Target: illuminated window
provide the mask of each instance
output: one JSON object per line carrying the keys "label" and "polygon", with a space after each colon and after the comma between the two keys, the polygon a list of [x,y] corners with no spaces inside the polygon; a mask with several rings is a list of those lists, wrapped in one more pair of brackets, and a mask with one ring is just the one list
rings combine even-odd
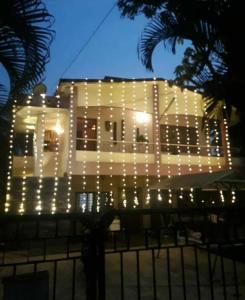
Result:
{"label": "illuminated window", "polygon": [[[78,193],[78,208],[83,212],[97,212],[97,193],[95,192],[85,192],[83,193]],[[104,208],[109,207],[109,203],[110,193],[108,192],[100,192],[100,207],[103,211]]]}

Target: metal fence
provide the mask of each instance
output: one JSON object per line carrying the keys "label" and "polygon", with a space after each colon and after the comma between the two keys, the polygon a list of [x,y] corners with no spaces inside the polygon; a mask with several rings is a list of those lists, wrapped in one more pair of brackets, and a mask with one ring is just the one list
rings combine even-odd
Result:
{"label": "metal fence", "polygon": [[102,215],[84,215],[80,214],[47,216],[5,216],[0,218],[0,274],[1,280],[0,299],[16,299],[16,294],[23,299],[104,299],[108,300],[117,298],[122,299],[245,299],[245,235],[244,208],[231,208],[189,209],[159,209],[111,210]]}

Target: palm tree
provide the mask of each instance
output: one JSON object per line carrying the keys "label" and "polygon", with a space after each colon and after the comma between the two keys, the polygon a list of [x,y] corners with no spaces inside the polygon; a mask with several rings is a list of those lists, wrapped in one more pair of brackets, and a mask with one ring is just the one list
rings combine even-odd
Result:
{"label": "palm tree", "polygon": [[10,87],[8,92],[3,82],[0,82],[0,135],[1,145],[0,164],[1,168],[0,193],[0,199],[5,192],[6,168],[8,141],[8,134],[11,115],[11,106],[12,100],[19,94],[28,92],[37,83],[42,80],[44,73],[46,64],[49,60],[49,47],[54,35],[53,31],[50,29],[53,22],[53,18],[48,12],[42,0],[2,0],[0,3],[0,62],[7,72],[10,80]]}
{"label": "palm tree", "polygon": [[[0,4],[0,62],[6,70],[10,79],[10,95],[12,95],[28,91],[33,85],[42,79],[45,70],[45,66],[49,59],[49,47],[53,36],[53,32],[50,28],[54,19],[48,12],[42,0],[3,0]],[[3,83],[0,83],[1,103],[2,107],[6,102],[6,98],[3,97],[4,95]]]}
{"label": "palm tree", "polygon": [[193,0],[186,1],[178,0],[118,0],[118,6],[121,11],[123,16],[127,16],[132,19],[138,14],[142,13],[151,20],[144,30],[138,45],[138,51],[139,57],[146,68],[153,71],[152,56],[157,45],[163,43],[165,47],[169,47],[174,54],[176,50],[176,46],[186,40],[190,41],[192,44],[186,51],[181,65],[176,68],[175,73],[176,77],[175,82],[183,87],[189,87],[189,85],[200,91],[209,99],[218,100],[225,99],[228,104],[234,105],[241,111],[245,113],[245,102],[241,100],[245,83],[244,74],[245,63],[244,48],[241,41],[244,31],[244,21],[242,5],[241,1],[223,0],[203,0],[205,1]]}

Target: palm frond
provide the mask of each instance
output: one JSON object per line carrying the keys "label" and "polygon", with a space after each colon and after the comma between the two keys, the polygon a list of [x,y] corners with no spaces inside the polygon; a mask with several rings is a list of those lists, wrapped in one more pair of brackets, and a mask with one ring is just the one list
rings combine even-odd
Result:
{"label": "palm frond", "polygon": [[[172,15],[166,12],[159,15],[157,15],[144,29],[137,47],[138,56],[142,63],[148,70],[153,71],[152,60],[152,56],[155,49],[158,44],[162,42],[165,48],[170,47],[172,52],[175,54],[176,44],[182,42],[182,37],[180,34],[178,25]],[[166,27],[166,22],[168,23]]]}
{"label": "palm frond", "polygon": [[54,35],[53,31],[50,28],[54,18],[49,14],[41,0],[8,0],[0,4],[0,34],[1,38],[0,43],[0,61],[3,65],[8,73],[10,78],[10,90],[12,94],[23,92],[29,90],[33,85],[41,80],[45,70],[45,66],[49,59],[49,47]]}
{"label": "palm frond", "polygon": [[7,100],[7,96],[8,94],[6,89],[4,85],[0,83],[0,109],[5,105]]}

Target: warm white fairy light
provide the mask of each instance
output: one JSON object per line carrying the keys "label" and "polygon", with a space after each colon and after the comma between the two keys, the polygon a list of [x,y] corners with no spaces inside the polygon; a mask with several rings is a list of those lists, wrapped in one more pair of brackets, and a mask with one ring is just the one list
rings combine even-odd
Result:
{"label": "warm white fairy light", "polygon": [[[84,83],[84,101],[83,120],[84,118],[83,126],[82,131],[83,129],[83,139],[81,142],[83,152],[82,171],[82,188],[83,192],[86,192],[87,181],[86,178],[86,170],[87,164],[86,166],[87,158],[87,146],[88,138],[87,140],[88,134],[87,136],[88,120],[88,101],[89,97],[88,90],[88,84],[86,80]],[[82,206],[82,211],[84,212],[86,208],[86,204],[84,208]]]}
{"label": "warm white fairy light", "polygon": [[187,147],[188,165],[188,169],[190,173],[192,170],[191,163],[191,159],[190,142],[190,125],[188,111],[188,104],[187,89],[184,89],[183,95],[184,97],[184,110],[185,114],[186,132],[186,141]]}
{"label": "warm white fairy light", "polygon": [[[60,137],[61,131],[57,131],[56,133],[55,140],[55,146],[54,165],[54,179],[53,194],[51,204],[51,214],[53,214],[55,213],[57,208],[56,207],[57,196],[59,183],[58,169],[59,165],[59,159],[60,141]],[[60,124],[60,96],[58,95],[56,95],[56,125]],[[61,126],[56,126],[56,128],[59,128]]]}
{"label": "warm white fairy light", "polygon": [[220,145],[219,147],[220,143],[219,125],[217,121],[217,120],[212,121],[214,122],[214,126],[215,142],[215,150],[217,158],[218,168],[221,169],[222,165],[221,167],[220,155],[221,157]]}
{"label": "warm white fairy light", "polygon": [[[145,142],[145,180],[146,196],[146,200],[145,204],[148,205],[150,202],[151,197],[150,197],[149,178],[149,146],[148,142]],[[143,81],[144,85],[144,113],[147,114],[148,101],[147,90],[147,84],[145,80]],[[146,119],[145,118],[143,125],[144,123],[144,134],[147,141],[149,141],[148,126]]]}
{"label": "warm white fairy light", "polygon": [[98,83],[97,103],[97,146],[96,165],[96,188],[97,198],[96,209],[98,213],[100,210],[101,191],[100,188],[100,165],[101,145],[101,96],[102,91],[101,80],[99,80]]}
{"label": "warm white fairy light", "polygon": [[68,167],[67,165],[68,170],[67,191],[67,198],[66,213],[69,213],[71,208],[71,193],[72,187],[71,189],[72,179],[72,165],[73,149],[74,145],[73,141],[73,137],[74,117],[74,82],[72,82],[70,88],[70,100],[69,119],[69,141],[68,160]]}
{"label": "warm white fairy light", "polygon": [[178,174],[180,177],[181,173],[181,160],[180,153],[181,155],[180,142],[180,138],[179,121],[179,106],[177,94],[177,88],[175,85],[173,88],[174,92],[175,106],[175,120],[176,128],[177,146],[177,155],[178,163],[177,161],[178,170]]}
{"label": "warm white fairy light", "polygon": [[159,187],[157,190],[157,200],[161,202],[162,200],[161,190]]}
{"label": "warm white fairy light", "polygon": [[194,196],[193,192],[194,194],[194,190],[191,186],[189,194],[190,200],[190,202],[194,202]]}
{"label": "warm white fairy light", "polygon": [[208,165],[209,173],[212,173],[213,171],[212,169],[210,157],[211,157],[210,144],[210,131],[209,120],[206,108],[206,103],[204,100],[204,124],[206,140],[206,147],[208,159]]}
{"label": "warm white fairy light", "polygon": [[[156,80],[154,77],[153,88],[153,109],[155,129],[155,147],[156,151],[155,155],[156,159],[156,170],[158,183],[160,183],[161,176],[160,171],[161,155],[160,151],[159,126],[159,104],[158,86],[156,82]],[[160,202],[162,199],[159,188],[158,190],[158,195],[157,197]]]}
{"label": "warm white fairy light", "polygon": [[109,176],[109,186],[110,184],[109,196],[110,206],[113,206],[114,201],[113,192],[113,174],[112,176],[113,168],[113,110],[114,112],[113,103],[113,79],[111,79],[110,82],[109,100],[110,106],[109,108],[110,112],[109,120],[110,124],[110,155]]}
{"label": "warm white fairy light", "polygon": [[[228,127],[228,123],[226,117],[224,117],[224,121],[225,137],[226,145],[226,149],[228,160],[228,167],[230,171],[232,168],[232,162],[231,153],[229,137]],[[224,105],[224,109],[226,113],[226,105]]]}
{"label": "warm white fairy light", "polygon": [[133,175],[133,181],[134,189],[133,194],[134,192],[133,199],[133,207],[136,208],[139,204],[137,193],[137,169],[136,158],[137,148],[136,123],[136,92],[135,94],[136,87],[136,83],[134,80],[132,83],[132,97],[133,115]]}
{"label": "warm white fairy light", "polygon": [[183,200],[184,199],[183,194],[183,187],[181,187],[180,190],[179,195],[179,199]]}
{"label": "warm white fairy light", "polygon": [[126,189],[126,172],[125,157],[126,147],[125,140],[126,136],[125,125],[126,110],[125,101],[125,83],[123,80],[121,85],[122,87],[121,96],[122,112],[121,110],[122,122],[122,151],[123,155],[122,164],[122,201],[123,207],[127,208]]}
{"label": "warm white fairy light", "polygon": [[12,175],[13,161],[14,137],[14,133],[16,118],[16,107],[17,101],[16,98],[13,102],[12,111],[12,119],[9,137],[9,145],[8,162],[7,179],[6,194],[6,198],[4,208],[5,213],[8,213],[10,209],[11,199],[11,183]]}
{"label": "warm white fairy light", "polygon": [[[25,139],[24,148],[23,165],[22,176],[22,180],[21,185],[22,183],[21,192],[21,202],[19,206],[18,212],[22,215],[25,211],[26,201],[26,189],[27,191],[26,185],[27,173],[28,157],[29,139],[29,134],[30,132],[28,128],[29,127],[27,123],[26,122],[25,129]],[[26,115],[27,121],[30,117],[31,113],[30,108],[31,110],[30,105],[32,97],[30,96],[28,96],[26,100],[27,109],[27,113]]]}
{"label": "warm white fairy light", "polygon": [[171,178],[171,174],[170,157],[170,150],[169,133],[169,125],[168,114],[167,109],[169,104],[168,89],[168,83],[166,79],[164,82],[164,91],[165,111],[164,115],[165,131],[166,148],[167,152],[167,168],[168,178]]}
{"label": "warm white fairy light", "polygon": [[168,192],[168,203],[171,204],[172,204],[172,200],[173,196],[172,191],[169,187]]}
{"label": "warm white fairy light", "polygon": [[46,109],[45,111],[46,105],[46,96],[45,94],[41,94],[42,102],[41,122],[41,145],[39,161],[39,172],[38,187],[36,191],[36,200],[37,204],[35,208],[38,214],[42,214],[41,213],[43,209],[42,204],[42,200],[43,180],[43,172],[44,152],[44,148],[45,128],[45,119]]}
{"label": "warm white fairy light", "polygon": [[194,113],[195,115],[194,120],[195,124],[196,138],[197,151],[198,159],[198,168],[199,172],[203,172],[201,160],[201,155],[200,138],[199,128],[198,113],[198,107],[197,96],[197,92],[195,89],[194,94]]}
{"label": "warm white fairy light", "polygon": [[231,193],[231,202],[232,204],[236,202],[236,193],[234,188],[232,188]]}
{"label": "warm white fairy light", "polygon": [[223,190],[220,189],[219,192],[221,202],[224,203],[225,201]]}

